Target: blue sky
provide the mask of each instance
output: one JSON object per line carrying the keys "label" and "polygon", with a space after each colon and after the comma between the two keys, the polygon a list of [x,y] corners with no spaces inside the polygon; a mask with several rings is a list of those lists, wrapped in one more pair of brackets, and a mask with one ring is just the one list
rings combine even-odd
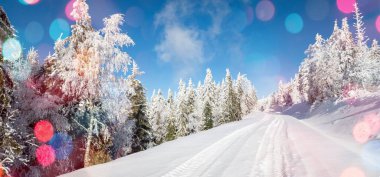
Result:
{"label": "blue sky", "polygon": [[[334,20],[349,17],[352,25],[352,14],[346,14],[340,11],[335,0],[201,0],[197,1],[191,0],[162,1],[156,0],[87,0],[90,6],[90,13],[95,28],[101,28],[103,18],[115,13],[125,14],[126,22],[122,29],[135,41],[136,46],[125,49],[138,63],[145,74],[140,78],[148,90],[149,97],[153,89],[161,88],[165,93],[168,88],[176,89],[179,78],[187,80],[191,78],[196,82],[204,79],[206,68],[212,68],[215,80],[221,81],[225,73],[225,69],[229,68],[235,77],[239,72],[246,74],[258,90],[259,97],[265,96],[275,90],[279,80],[288,81],[297,72],[299,65],[305,56],[304,52],[308,45],[314,42],[315,33],[319,33],[326,38],[331,34]],[[33,5],[25,5],[16,0],[9,0],[1,2],[17,32],[25,52],[32,46],[38,49],[42,60],[52,49],[54,41],[51,36],[64,29],[65,25],[54,28],[50,24],[63,24],[62,20],[71,24],[75,23],[66,16],[65,9],[70,0],[41,0]],[[359,6],[362,11],[367,30],[367,34],[370,38],[380,39],[380,34],[376,29],[375,22],[380,13],[380,0],[359,0]]]}

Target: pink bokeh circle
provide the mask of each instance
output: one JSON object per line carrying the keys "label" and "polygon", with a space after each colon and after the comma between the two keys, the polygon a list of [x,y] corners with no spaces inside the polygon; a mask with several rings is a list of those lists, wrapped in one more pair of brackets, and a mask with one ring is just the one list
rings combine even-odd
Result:
{"label": "pink bokeh circle", "polygon": [[337,6],[340,11],[347,14],[354,12],[354,5],[356,2],[356,0],[337,0]]}
{"label": "pink bokeh circle", "polygon": [[68,19],[72,21],[75,21],[75,19],[71,14],[71,13],[73,10],[73,5],[75,1],[76,0],[70,0],[67,4],[65,8],[65,14]]}
{"label": "pink bokeh circle", "polygon": [[375,25],[378,32],[380,33],[380,15],[379,15],[376,20]]}
{"label": "pink bokeh circle", "polygon": [[55,156],[55,151],[51,146],[47,145],[43,145],[39,147],[38,147],[36,151],[36,156],[38,163],[44,167],[46,167],[54,163],[56,157]]}
{"label": "pink bokeh circle", "polygon": [[268,21],[272,19],[275,13],[275,7],[271,0],[262,0],[257,4],[256,9],[256,16],[259,20],[264,21]]}

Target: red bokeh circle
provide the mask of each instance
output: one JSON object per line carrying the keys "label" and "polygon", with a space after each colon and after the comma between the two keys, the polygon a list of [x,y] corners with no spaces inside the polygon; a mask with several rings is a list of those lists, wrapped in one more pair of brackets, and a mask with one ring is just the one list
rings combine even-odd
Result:
{"label": "red bokeh circle", "polygon": [[46,120],[41,120],[35,125],[34,130],[34,134],[37,139],[41,142],[45,143],[47,142],[53,137],[54,131],[53,125],[48,121]]}
{"label": "red bokeh circle", "polygon": [[50,165],[54,162],[56,157],[55,156],[55,151],[51,146],[47,145],[43,145],[39,147],[38,147],[36,151],[36,156],[38,163],[44,167],[46,167]]}
{"label": "red bokeh circle", "polygon": [[3,177],[4,175],[4,173],[3,168],[1,162],[0,165],[0,177]]}

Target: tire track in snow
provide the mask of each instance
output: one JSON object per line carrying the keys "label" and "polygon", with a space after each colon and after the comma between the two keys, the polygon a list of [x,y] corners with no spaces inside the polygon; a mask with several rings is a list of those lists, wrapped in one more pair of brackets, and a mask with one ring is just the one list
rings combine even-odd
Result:
{"label": "tire track in snow", "polygon": [[252,177],[290,177],[294,176],[294,167],[297,163],[298,156],[290,147],[288,138],[287,133],[287,125],[284,119],[279,118],[275,118],[270,124],[267,128],[265,132],[256,154],[254,165],[249,176]]}
{"label": "tire track in snow", "polygon": [[[251,159],[243,158],[241,157],[252,157],[250,153],[255,154],[255,151],[251,148],[257,144],[258,137],[260,131],[264,132],[266,128],[269,123],[270,119],[266,119],[268,120],[262,123],[254,128],[249,132],[248,132],[243,136],[241,136],[245,138],[240,138],[240,140],[236,141],[233,146],[231,146],[228,150],[223,152],[218,158],[214,160],[214,163],[211,163],[201,174],[195,176],[210,177],[219,177],[242,176],[246,176],[240,173],[244,172],[251,163]],[[240,168],[238,176],[237,171],[236,163]],[[246,166],[246,168],[243,167]]]}
{"label": "tire track in snow", "polygon": [[161,177],[192,177],[197,176],[202,174],[195,175],[201,170],[198,169],[204,169],[200,172],[204,174],[208,167],[212,166],[215,161],[229,148],[237,141],[244,139],[244,135],[245,135],[251,130],[253,130],[258,127],[265,123],[268,119],[265,117],[258,122],[235,131],[229,135],[225,137],[214,143],[195,155],[191,158],[175,168]]}

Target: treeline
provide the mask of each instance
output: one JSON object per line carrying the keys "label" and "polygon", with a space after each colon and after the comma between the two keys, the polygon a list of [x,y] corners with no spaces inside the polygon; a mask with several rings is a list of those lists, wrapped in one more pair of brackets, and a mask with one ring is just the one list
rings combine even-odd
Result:
{"label": "treeline", "polygon": [[213,79],[211,70],[207,69],[206,75],[203,83],[199,82],[196,87],[190,78],[187,85],[181,80],[175,95],[169,88],[166,99],[160,89],[154,93],[149,104],[149,108],[148,112],[151,122],[156,144],[175,139],[178,137],[185,136],[199,131],[206,130],[225,123],[241,120],[243,116],[248,114],[256,108],[257,102],[256,91],[252,84],[245,75],[238,74],[237,79],[233,80],[228,69],[226,71],[226,75],[222,82],[217,84]]}
{"label": "treeline", "polygon": [[298,72],[290,82],[285,84],[280,82],[278,91],[268,97],[261,106],[261,110],[267,110],[290,106],[297,103],[306,102],[310,104],[315,104],[330,99],[336,100],[354,96],[354,93],[360,91],[370,92],[377,91],[380,85],[380,47],[377,41],[373,40],[371,46],[367,46],[368,40],[366,36],[361,14],[356,3],[354,17],[355,23],[354,25],[355,35],[351,32],[347,18],[343,18],[340,28],[335,20],[333,31],[330,37],[325,39],[319,34],[316,35],[316,42],[310,46],[306,51],[307,56],[301,64]]}

